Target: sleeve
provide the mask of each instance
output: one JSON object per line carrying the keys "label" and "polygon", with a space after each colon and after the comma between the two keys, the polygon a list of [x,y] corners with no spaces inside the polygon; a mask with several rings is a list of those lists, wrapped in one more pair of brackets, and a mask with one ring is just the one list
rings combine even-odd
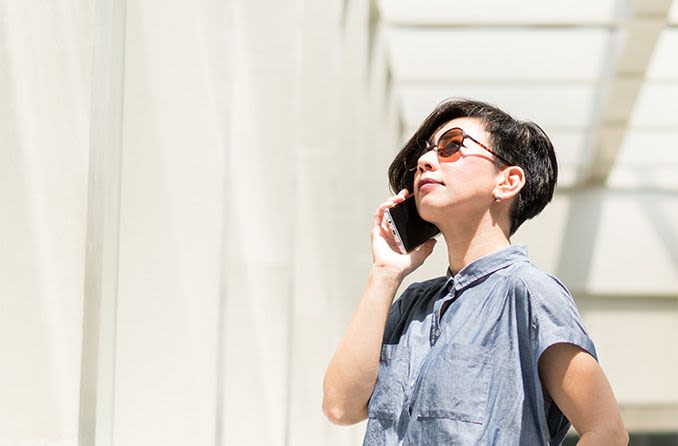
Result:
{"label": "sleeve", "polygon": [[531,322],[532,334],[531,338],[534,363],[537,364],[542,353],[550,346],[559,343],[568,343],[573,344],[581,348],[598,360],[594,344],[584,326],[579,312],[572,296],[563,283],[555,277],[548,274],[544,274],[523,281],[528,293],[531,310]]}

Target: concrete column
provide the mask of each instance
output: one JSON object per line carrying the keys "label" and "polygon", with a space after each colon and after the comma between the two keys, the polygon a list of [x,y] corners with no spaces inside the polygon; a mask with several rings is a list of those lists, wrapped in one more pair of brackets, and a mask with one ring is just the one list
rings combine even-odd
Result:
{"label": "concrete column", "polygon": [[0,355],[4,365],[0,370],[0,444],[16,446],[47,444],[64,446],[76,444],[78,435],[78,410],[82,337],[83,285],[85,281],[90,113],[90,87],[92,79],[92,53],[94,29],[93,1],[22,2],[0,0],[0,180],[0,320]]}
{"label": "concrete column", "polygon": [[221,2],[180,3],[149,1],[128,3],[127,24],[120,241],[120,265],[114,432],[114,445],[210,445],[215,443],[219,346],[218,329],[222,274],[224,209],[232,205],[230,197],[224,197],[226,116],[225,107],[225,90],[221,83],[227,68],[227,55],[222,35],[227,17]]}

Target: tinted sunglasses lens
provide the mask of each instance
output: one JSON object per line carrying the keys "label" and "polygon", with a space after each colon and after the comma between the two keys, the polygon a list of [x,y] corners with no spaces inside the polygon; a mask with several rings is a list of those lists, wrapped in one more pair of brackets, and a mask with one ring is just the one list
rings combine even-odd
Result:
{"label": "tinted sunglasses lens", "polygon": [[445,158],[450,157],[457,153],[461,147],[464,139],[464,133],[459,129],[451,129],[442,135],[438,143],[439,151],[439,155]]}

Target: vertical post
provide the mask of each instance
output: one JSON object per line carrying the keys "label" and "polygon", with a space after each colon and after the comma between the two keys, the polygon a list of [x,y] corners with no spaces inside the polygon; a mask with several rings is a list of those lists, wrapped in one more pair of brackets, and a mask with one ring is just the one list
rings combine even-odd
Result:
{"label": "vertical post", "polygon": [[230,218],[232,210],[230,206],[231,194],[231,165],[230,161],[231,135],[231,115],[232,65],[231,66],[234,22],[234,0],[226,0],[225,4],[220,0],[214,0],[214,4],[221,4],[225,25],[222,30],[221,23],[210,24],[210,31],[219,29],[219,35],[222,39],[221,44],[215,45],[224,53],[211,55],[211,57],[222,57],[226,59],[224,72],[216,73],[221,80],[221,85],[225,85],[222,105],[217,108],[225,123],[224,145],[223,196],[221,246],[220,281],[219,292],[219,309],[217,335],[216,382],[214,446],[224,446],[228,428],[225,424],[225,413],[224,402],[226,398],[226,386],[227,346],[226,337],[228,333],[226,325],[227,318],[228,296],[227,279],[230,267],[229,246],[231,246],[232,228],[230,224]]}
{"label": "vertical post", "polygon": [[79,421],[79,446],[111,446],[113,437],[113,425],[118,267],[120,207],[121,156],[122,136],[124,81],[125,19],[125,0],[97,0],[95,4],[95,23],[93,64],[91,89],[89,178],[88,187],[88,209],[83,319]]}

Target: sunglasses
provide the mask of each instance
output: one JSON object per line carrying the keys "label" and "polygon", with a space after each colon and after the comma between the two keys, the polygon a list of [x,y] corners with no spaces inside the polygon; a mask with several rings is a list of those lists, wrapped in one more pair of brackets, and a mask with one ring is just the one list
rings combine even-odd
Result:
{"label": "sunglasses", "polygon": [[460,127],[455,127],[448,130],[441,135],[436,144],[431,144],[428,140],[422,141],[419,144],[421,148],[427,152],[435,149],[441,159],[448,159],[454,157],[459,153],[461,147],[466,147],[463,142],[468,138],[503,162],[508,166],[514,165],[515,164],[498,154],[471,136],[467,134]]}

